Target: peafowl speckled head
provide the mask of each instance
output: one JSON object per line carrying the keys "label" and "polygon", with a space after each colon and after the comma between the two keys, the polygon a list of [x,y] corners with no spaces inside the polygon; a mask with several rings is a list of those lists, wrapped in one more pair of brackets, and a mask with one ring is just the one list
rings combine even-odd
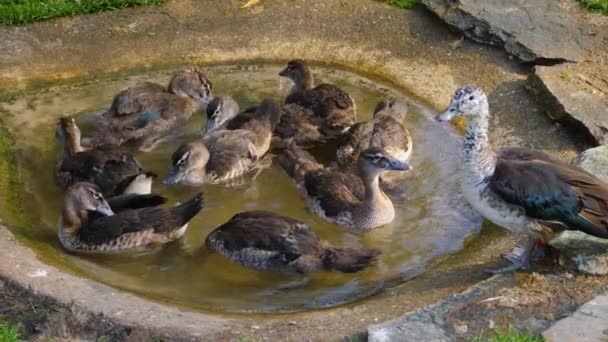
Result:
{"label": "peafowl speckled head", "polygon": [[436,120],[440,122],[448,121],[459,116],[470,117],[474,117],[487,114],[488,108],[488,104],[487,97],[483,90],[478,86],[470,85],[472,86],[465,86],[458,89],[454,94],[447,109],[436,117]]}

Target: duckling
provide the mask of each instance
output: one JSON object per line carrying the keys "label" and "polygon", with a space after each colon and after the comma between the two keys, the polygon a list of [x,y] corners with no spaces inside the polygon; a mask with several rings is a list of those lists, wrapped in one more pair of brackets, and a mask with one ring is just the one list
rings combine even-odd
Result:
{"label": "duckling", "polygon": [[202,193],[197,194],[190,200],[171,208],[159,208],[155,207],[167,201],[164,197],[152,194],[148,195],[125,195],[106,200],[96,185],[86,182],[78,182],[68,188],[64,198],[64,205],[58,228],[59,240],[65,249],[71,251],[94,252],[115,252],[155,245],[163,244],[176,240],[184,234],[191,219],[202,209],[203,203]]}
{"label": "duckling", "polygon": [[337,135],[342,133],[357,121],[355,103],[351,96],[343,90],[334,85],[325,83],[314,86],[314,81],[313,76],[306,62],[300,59],[296,59],[289,62],[286,67],[278,75],[289,78],[294,82],[294,86],[285,100],[285,104],[295,104],[311,110],[316,116],[324,120],[320,128],[323,134],[328,135]]}
{"label": "duckling", "polygon": [[208,104],[206,111],[207,117],[205,134],[211,133],[218,129],[223,129],[226,124],[240,113],[240,105],[230,96],[217,96]]}
{"label": "duckling", "polygon": [[398,170],[403,171],[411,169],[410,165],[395,158],[380,147],[371,147],[361,153],[358,160],[359,175],[331,170],[316,162],[310,154],[298,146],[292,145],[279,157],[280,163],[305,197],[311,210],[320,217],[328,221],[345,227],[366,230],[381,226],[390,223],[394,219],[395,213],[393,205],[390,199],[379,187],[379,175],[388,170]]}
{"label": "duckling", "polygon": [[[135,192],[141,181],[148,179],[151,188],[151,182],[154,177],[153,173],[146,173],[131,154],[109,147],[86,150],[80,145],[81,132],[74,119],[69,117],[62,117],[58,122],[56,131],[57,137],[63,142],[63,149],[56,168],[56,176],[60,185],[65,188],[77,182],[84,181],[95,183],[101,190],[104,196],[112,197],[121,194],[126,191]],[[136,177],[143,178],[131,185]]]}
{"label": "duckling", "polygon": [[309,225],[292,218],[265,211],[248,211],[236,215],[210,233],[206,239],[206,246],[231,260],[244,266],[258,270],[272,270],[294,274],[303,274],[316,271],[339,271],[347,273],[352,273],[360,271],[369,266],[381,252],[374,250],[360,250],[337,248],[331,246],[318,238]]}
{"label": "duckling", "polygon": [[490,116],[488,100],[484,91],[478,86],[465,86],[455,92],[447,109],[437,116],[437,121],[444,122],[462,115],[468,119],[468,126],[464,142],[464,158],[463,175],[461,185],[464,196],[475,210],[493,223],[509,231],[525,237],[522,245],[518,245],[510,254],[502,255],[512,264],[491,273],[502,273],[528,267],[538,238],[544,243],[556,232],[564,230],[579,230],[594,236],[608,239],[608,185],[582,169],[559,160],[542,152],[523,148],[504,147],[494,151],[489,142],[488,135]]}
{"label": "duckling", "polygon": [[292,143],[301,146],[306,147],[325,142],[328,136],[323,133],[321,128],[325,122],[321,117],[315,116],[313,111],[294,103],[283,105],[281,109],[281,118],[273,133],[273,143],[278,147],[286,147]]}
{"label": "duckling", "polygon": [[205,75],[195,67],[191,67],[178,72],[171,79],[168,88],[148,81],[120,92],[114,97],[111,107],[97,121],[90,138],[85,141],[88,146],[118,146],[126,144],[133,145],[144,151],[151,150],[175,129],[185,124],[193,112],[199,110],[200,106],[209,102],[212,98],[212,85]]}
{"label": "duckling", "polygon": [[[355,165],[360,153],[364,150],[372,146],[381,147],[396,159],[402,162],[407,162],[411,156],[412,150],[412,139],[408,130],[404,127],[403,122],[407,114],[407,104],[404,98],[395,98],[397,99],[381,101],[376,107],[374,111],[372,120],[365,122],[360,122],[351,127],[342,137],[337,150],[337,158],[340,163],[347,166]],[[405,173],[399,172],[387,172],[380,176],[381,183],[392,186]]]}
{"label": "duckling", "polygon": [[255,168],[259,158],[255,144],[256,136],[252,131],[242,129],[238,130],[220,130],[204,136],[202,140],[196,140],[182,145],[172,154],[172,168],[164,180],[163,184],[182,184],[197,185],[205,183],[222,183],[239,178]]}

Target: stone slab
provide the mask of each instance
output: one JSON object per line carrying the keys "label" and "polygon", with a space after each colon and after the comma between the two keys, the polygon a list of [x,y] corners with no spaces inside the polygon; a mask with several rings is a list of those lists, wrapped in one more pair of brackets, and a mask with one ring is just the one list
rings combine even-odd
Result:
{"label": "stone slab", "polygon": [[572,315],[557,322],[551,327],[542,334],[547,342],[569,342],[573,341],[582,342],[603,342],[608,341],[608,294],[604,294],[596,297],[582,306]]}

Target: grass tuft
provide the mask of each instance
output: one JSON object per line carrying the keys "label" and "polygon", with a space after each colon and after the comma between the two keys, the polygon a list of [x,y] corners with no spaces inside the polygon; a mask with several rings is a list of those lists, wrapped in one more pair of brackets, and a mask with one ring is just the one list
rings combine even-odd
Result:
{"label": "grass tuft", "polygon": [[582,5],[587,8],[591,10],[597,11],[603,13],[604,15],[608,15],[608,0],[576,0]]}
{"label": "grass tuft", "polygon": [[95,13],[133,6],[152,5],[163,4],[167,0],[0,0],[0,24],[9,25],[20,25],[36,21],[46,20],[57,17],[78,15],[88,13]]}
{"label": "grass tuft", "polygon": [[386,2],[392,5],[402,8],[406,9],[410,9],[420,4],[420,0],[383,0]]}
{"label": "grass tuft", "polygon": [[503,332],[493,331],[491,336],[483,337],[484,333],[482,332],[481,336],[467,341],[470,342],[545,342],[545,339],[540,335],[524,332],[522,332],[512,327],[510,327],[507,332]]}
{"label": "grass tuft", "polygon": [[21,342],[21,336],[18,328],[9,325],[9,324],[2,320],[0,320],[0,341],[3,342]]}

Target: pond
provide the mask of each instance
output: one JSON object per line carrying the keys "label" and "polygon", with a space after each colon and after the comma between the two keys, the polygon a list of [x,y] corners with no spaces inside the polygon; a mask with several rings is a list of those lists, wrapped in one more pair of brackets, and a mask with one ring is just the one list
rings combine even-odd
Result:
{"label": "pond", "polygon": [[[158,68],[144,73],[125,76],[119,75],[76,85],[58,85],[22,94],[15,99],[0,104],[4,124],[13,135],[20,180],[24,187],[20,197],[24,224],[14,230],[46,261],[86,277],[142,296],[188,308],[224,312],[292,312],[334,306],[364,298],[421,274],[433,261],[462,249],[466,239],[479,231],[482,220],[470,210],[460,194],[457,174],[460,167],[461,141],[449,128],[435,123],[432,110],[414,98],[409,98],[409,112],[405,124],[413,135],[414,149],[411,163],[414,167],[400,186],[389,193],[396,207],[396,217],[393,223],[369,232],[351,231],[325,222],[311,214],[297,190],[276,161],[249,183],[233,187],[218,185],[167,187],[156,181],[153,190],[168,197],[170,204],[187,199],[195,191],[202,190],[207,198],[205,208],[194,218],[184,238],[151,252],[110,255],[69,254],[62,249],[57,238],[57,225],[62,203],[62,191],[55,183],[54,170],[61,146],[55,139],[55,121],[64,114],[76,117],[85,135],[97,116],[108,106],[114,94],[126,87],[142,81],[151,81],[166,84],[175,68]],[[383,253],[375,265],[357,274],[314,273],[307,285],[285,291],[273,291],[277,285],[289,282],[288,276],[271,272],[252,271],[205,249],[204,239],[213,229],[240,211],[255,209],[269,210],[299,219],[309,224],[320,237],[337,246],[378,249]],[[269,64],[208,65],[205,69],[213,84],[215,94],[231,94],[244,108],[268,96],[281,101],[291,86],[290,81],[279,81],[278,73],[282,66]],[[336,68],[313,66],[317,82],[331,82],[347,90],[356,101],[359,120],[368,120],[378,101],[393,96],[406,96],[386,82]],[[204,124],[204,113],[195,113],[186,127],[186,134],[147,153],[134,153],[144,167],[164,177],[169,167],[171,154],[181,143],[197,138]],[[328,164],[335,160],[335,147],[326,146],[313,150],[316,156]]]}

